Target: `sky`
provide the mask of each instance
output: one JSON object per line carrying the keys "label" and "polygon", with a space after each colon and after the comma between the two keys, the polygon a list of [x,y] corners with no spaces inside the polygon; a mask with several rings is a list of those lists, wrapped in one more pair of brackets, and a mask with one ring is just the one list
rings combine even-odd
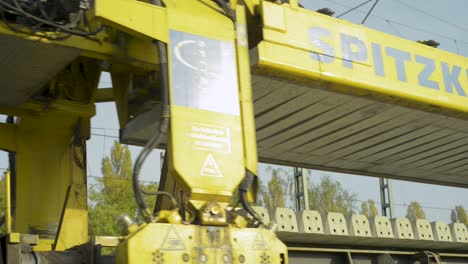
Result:
{"label": "sky", "polygon": [[[468,57],[468,18],[465,13],[468,8],[468,0],[449,0],[445,1],[427,0],[381,0],[365,23],[368,27],[410,40],[421,40],[434,39],[442,44],[438,48]],[[393,194],[395,209],[394,216],[403,217],[406,213],[406,206],[412,201],[418,201],[423,205],[427,219],[449,221],[450,210],[459,204],[464,205],[468,210],[468,189],[457,188],[400,181],[393,182]],[[103,157],[109,154],[114,141],[118,139],[119,127],[114,103],[101,103],[96,105],[96,115],[92,120],[92,138],[87,142],[88,152],[88,165],[89,185],[95,184],[95,177],[101,177],[100,164]],[[327,175],[340,182],[344,188],[358,194],[358,199],[364,201],[370,199],[380,202],[380,198],[378,178],[333,173],[313,170],[310,174],[309,181],[313,183],[319,182],[320,178]],[[335,11],[338,15],[366,1],[362,0],[301,0],[301,4],[306,8],[313,10],[327,7]],[[155,149],[142,167],[141,180],[145,182],[159,181],[160,161],[160,151]],[[360,23],[371,6],[373,1],[341,18],[356,23]],[[268,182],[269,176],[266,168],[271,165],[259,164],[259,173],[264,182]],[[106,88],[112,85],[108,74],[104,73],[101,77],[100,88]],[[130,145],[131,156],[135,160],[141,148]],[[6,156],[4,152],[0,156],[0,168],[6,168]],[[292,167],[283,169],[292,172]]]}

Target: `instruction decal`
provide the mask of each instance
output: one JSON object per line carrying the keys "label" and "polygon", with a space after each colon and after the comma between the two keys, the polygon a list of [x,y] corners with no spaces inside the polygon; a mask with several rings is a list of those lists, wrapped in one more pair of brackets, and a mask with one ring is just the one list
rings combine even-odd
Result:
{"label": "instruction decal", "polygon": [[231,153],[231,132],[229,127],[216,126],[207,124],[195,123],[190,123],[188,131],[188,135],[192,149],[213,151],[217,152],[226,153]]}
{"label": "instruction decal", "polygon": [[211,177],[223,177],[218,165],[213,156],[210,152],[205,160],[203,165],[200,171],[200,175],[202,176]]}

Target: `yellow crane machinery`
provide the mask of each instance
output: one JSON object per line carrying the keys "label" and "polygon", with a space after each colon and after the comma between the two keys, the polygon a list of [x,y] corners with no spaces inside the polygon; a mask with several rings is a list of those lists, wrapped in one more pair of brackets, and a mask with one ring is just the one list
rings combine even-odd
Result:
{"label": "yellow crane machinery", "polygon": [[[0,149],[10,152],[11,174],[7,174],[7,208],[4,219],[8,234],[2,240],[2,262],[8,263],[356,263],[468,263],[468,234],[466,225],[422,221],[411,223],[405,218],[392,219],[354,215],[349,219],[335,213],[321,215],[314,211],[292,212],[281,207],[271,213],[250,204],[256,200],[258,161],[331,171],[468,187],[467,135],[468,127],[468,59],[418,43],[405,40],[302,8],[297,1],[235,0],[93,0],[0,0],[0,114],[9,115],[6,123],[0,123]],[[122,215],[123,236],[119,238],[97,237],[91,243],[88,237],[86,174],[86,141],[90,136],[90,119],[95,113],[95,103],[115,101],[119,118],[121,142],[144,146],[135,163],[133,174],[135,199],[145,222],[136,224],[129,216]],[[166,148],[156,206],[147,205],[138,184],[139,170],[153,148]],[[96,89],[102,70],[111,73],[112,89]],[[99,245],[116,247],[116,257],[107,258],[99,255]],[[236,192],[242,208],[231,208],[227,205]]]}

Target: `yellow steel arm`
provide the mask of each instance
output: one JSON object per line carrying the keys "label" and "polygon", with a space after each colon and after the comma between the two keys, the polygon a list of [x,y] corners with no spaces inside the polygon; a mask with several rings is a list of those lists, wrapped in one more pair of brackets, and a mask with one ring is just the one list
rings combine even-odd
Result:
{"label": "yellow steel arm", "polygon": [[[101,0],[96,2],[96,10],[95,15],[103,22],[130,34],[138,34],[135,36],[159,40],[167,43],[169,34],[168,30],[166,9],[165,8],[134,0]],[[150,52],[148,49],[144,52]]]}
{"label": "yellow steel arm", "polygon": [[12,124],[10,124],[0,123],[0,149],[2,149],[8,151],[16,151],[16,146],[17,148],[16,141],[16,126]]}
{"label": "yellow steel arm", "polygon": [[336,89],[342,92],[363,95],[367,94],[389,102],[406,104],[425,109],[435,106],[438,112],[441,108],[445,111],[468,113],[468,59],[448,52],[396,37],[345,21],[300,8],[295,10],[289,5],[280,5],[262,1],[263,41],[257,46],[258,56],[258,68],[268,73],[303,82],[317,81],[326,82],[328,87]]}
{"label": "yellow steel arm", "polygon": [[73,48],[79,50],[82,56],[106,61],[110,63],[117,63],[131,67],[136,67],[148,70],[154,70],[158,62],[156,49],[149,39],[123,37],[126,41],[122,41],[122,36],[116,38],[116,31],[111,29],[106,32],[99,33],[94,39],[88,39],[78,36],[72,36],[63,40],[52,40],[46,37],[51,35],[51,33],[45,33],[42,35],[29,35],[21,33],[17,33],[12,31],[4,24],[0,20],[0,35],[13,36],[24,41],[29,41]]}
{"label": "yellow steel arm", "polygon": [[[237,66],[238,72],[240,101],[242,122],[245,162],[245,166],[247,170],[253,173],[253,175],[258,175],[257,166],[258,166],[257,149],[254,114],[252,95],[248,43],[248,37],[246,15],[245,7],[238,5],[236,9],[236,29],[237,59]],[[255,201],[258,187],[257,185],[257,179],[255,179],[253,187],[250,193],[252,201]]]}

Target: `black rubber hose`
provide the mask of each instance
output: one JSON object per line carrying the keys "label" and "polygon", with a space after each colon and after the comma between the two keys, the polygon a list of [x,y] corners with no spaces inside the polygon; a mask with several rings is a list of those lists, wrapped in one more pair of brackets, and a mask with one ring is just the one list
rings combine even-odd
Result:
{"label": "black rubber hose", "polygon": [[249,214],[254,218],[254,220],[258,221],[261,225],[266,226],[263,222],[261,218],[255,211],[250,204],[247,198],[247,194],[256,176],[251,172],[248,170],[246,170],[246,175],[244,179],[242,181],[239,187],[239,200],[241,203],[245,211]]}
{"label": "black rubber hose", "polygon": [[146,195],[155,195],[155,196],[159,195],[168,197],[170,199],[172,208],[170,209],[174,209],[178,207],[178,203],[174,196],[171,194],[167,192],[163,191],[147,192],[149,191],[142,190],[142,193]]}

